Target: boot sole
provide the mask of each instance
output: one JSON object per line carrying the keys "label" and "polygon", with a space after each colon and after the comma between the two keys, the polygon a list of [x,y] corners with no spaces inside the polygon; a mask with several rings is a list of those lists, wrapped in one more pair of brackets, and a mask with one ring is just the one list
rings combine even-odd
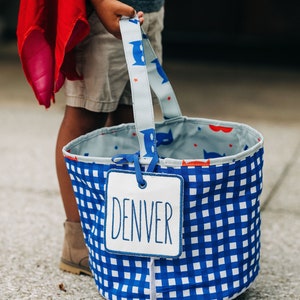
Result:
{"label": "boot sole", "polygon": [[74,274],[78,275],[82,274],[85,275],[92,276],[92,275],[91,271],[84,268],[78,265],[73,264],[62,260],[61,261],[59,266],[60,270]]}

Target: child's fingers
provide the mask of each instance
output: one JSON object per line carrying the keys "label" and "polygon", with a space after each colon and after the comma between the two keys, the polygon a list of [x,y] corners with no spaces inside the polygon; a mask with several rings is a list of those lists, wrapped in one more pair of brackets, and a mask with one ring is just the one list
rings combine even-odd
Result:
{"label": "child's fingers", "polygon": [[115,13],[121,16],[124,16],[132,18],[133,17],[137,14],[136,13],[135,9],[130,6],[127,5],[119,2],[118,8],[117,8],[115,12],[117,12]]}

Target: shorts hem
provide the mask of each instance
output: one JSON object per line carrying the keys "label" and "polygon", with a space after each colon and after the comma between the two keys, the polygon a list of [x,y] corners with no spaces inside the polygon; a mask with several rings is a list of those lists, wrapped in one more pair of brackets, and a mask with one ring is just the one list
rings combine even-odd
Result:
{"label": "shorts hem", "polygon": [[117,109],[118,103],[114,102],[112,102],[106,103],[83,99],[75,97],[71,97],[69,96],[66,101],[66,105],[73,107],[83,108],[88,110],[91,111],[96,112],[109,113],[114,111]]}

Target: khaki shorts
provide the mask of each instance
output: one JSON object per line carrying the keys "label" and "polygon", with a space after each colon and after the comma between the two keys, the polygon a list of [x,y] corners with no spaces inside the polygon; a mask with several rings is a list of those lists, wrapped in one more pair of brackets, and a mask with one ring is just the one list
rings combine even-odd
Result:
{"label": "khaki shorts", "polygon": [[[77,71],[84,79],[74,81],[66,80],[64,86],[66,98],[66,104],[73,107],[81,107],[94,112],[114,112],[119,104],[132,105],[130,87],[122,42],[107,32],[107,31],[99,20],[95,12],[92,12],[89,18],[91,30],[87,38],[76,47],[76,65]],[[143,27],[149,38],[158,57],[162,62],[162,52],[161,33],[163,29],[164,7],[160,11],[151,13],[144,14],[144,20]]]}

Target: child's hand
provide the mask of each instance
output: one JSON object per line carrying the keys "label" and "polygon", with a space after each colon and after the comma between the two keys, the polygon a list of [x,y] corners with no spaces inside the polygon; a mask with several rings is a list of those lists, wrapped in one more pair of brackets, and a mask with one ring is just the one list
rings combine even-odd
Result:
{"label": "child's hand", "polygon": [[120,30],[119,21],[122,16],[133,17],[137,14],[137,15],[141,24],[144,22],[143,16],[143,12],[137,12],[132,7],[125,4],[117,0],[90,0],[93,5],[99,18],[107,30],[117,38],[121,39],[121,35]]}

